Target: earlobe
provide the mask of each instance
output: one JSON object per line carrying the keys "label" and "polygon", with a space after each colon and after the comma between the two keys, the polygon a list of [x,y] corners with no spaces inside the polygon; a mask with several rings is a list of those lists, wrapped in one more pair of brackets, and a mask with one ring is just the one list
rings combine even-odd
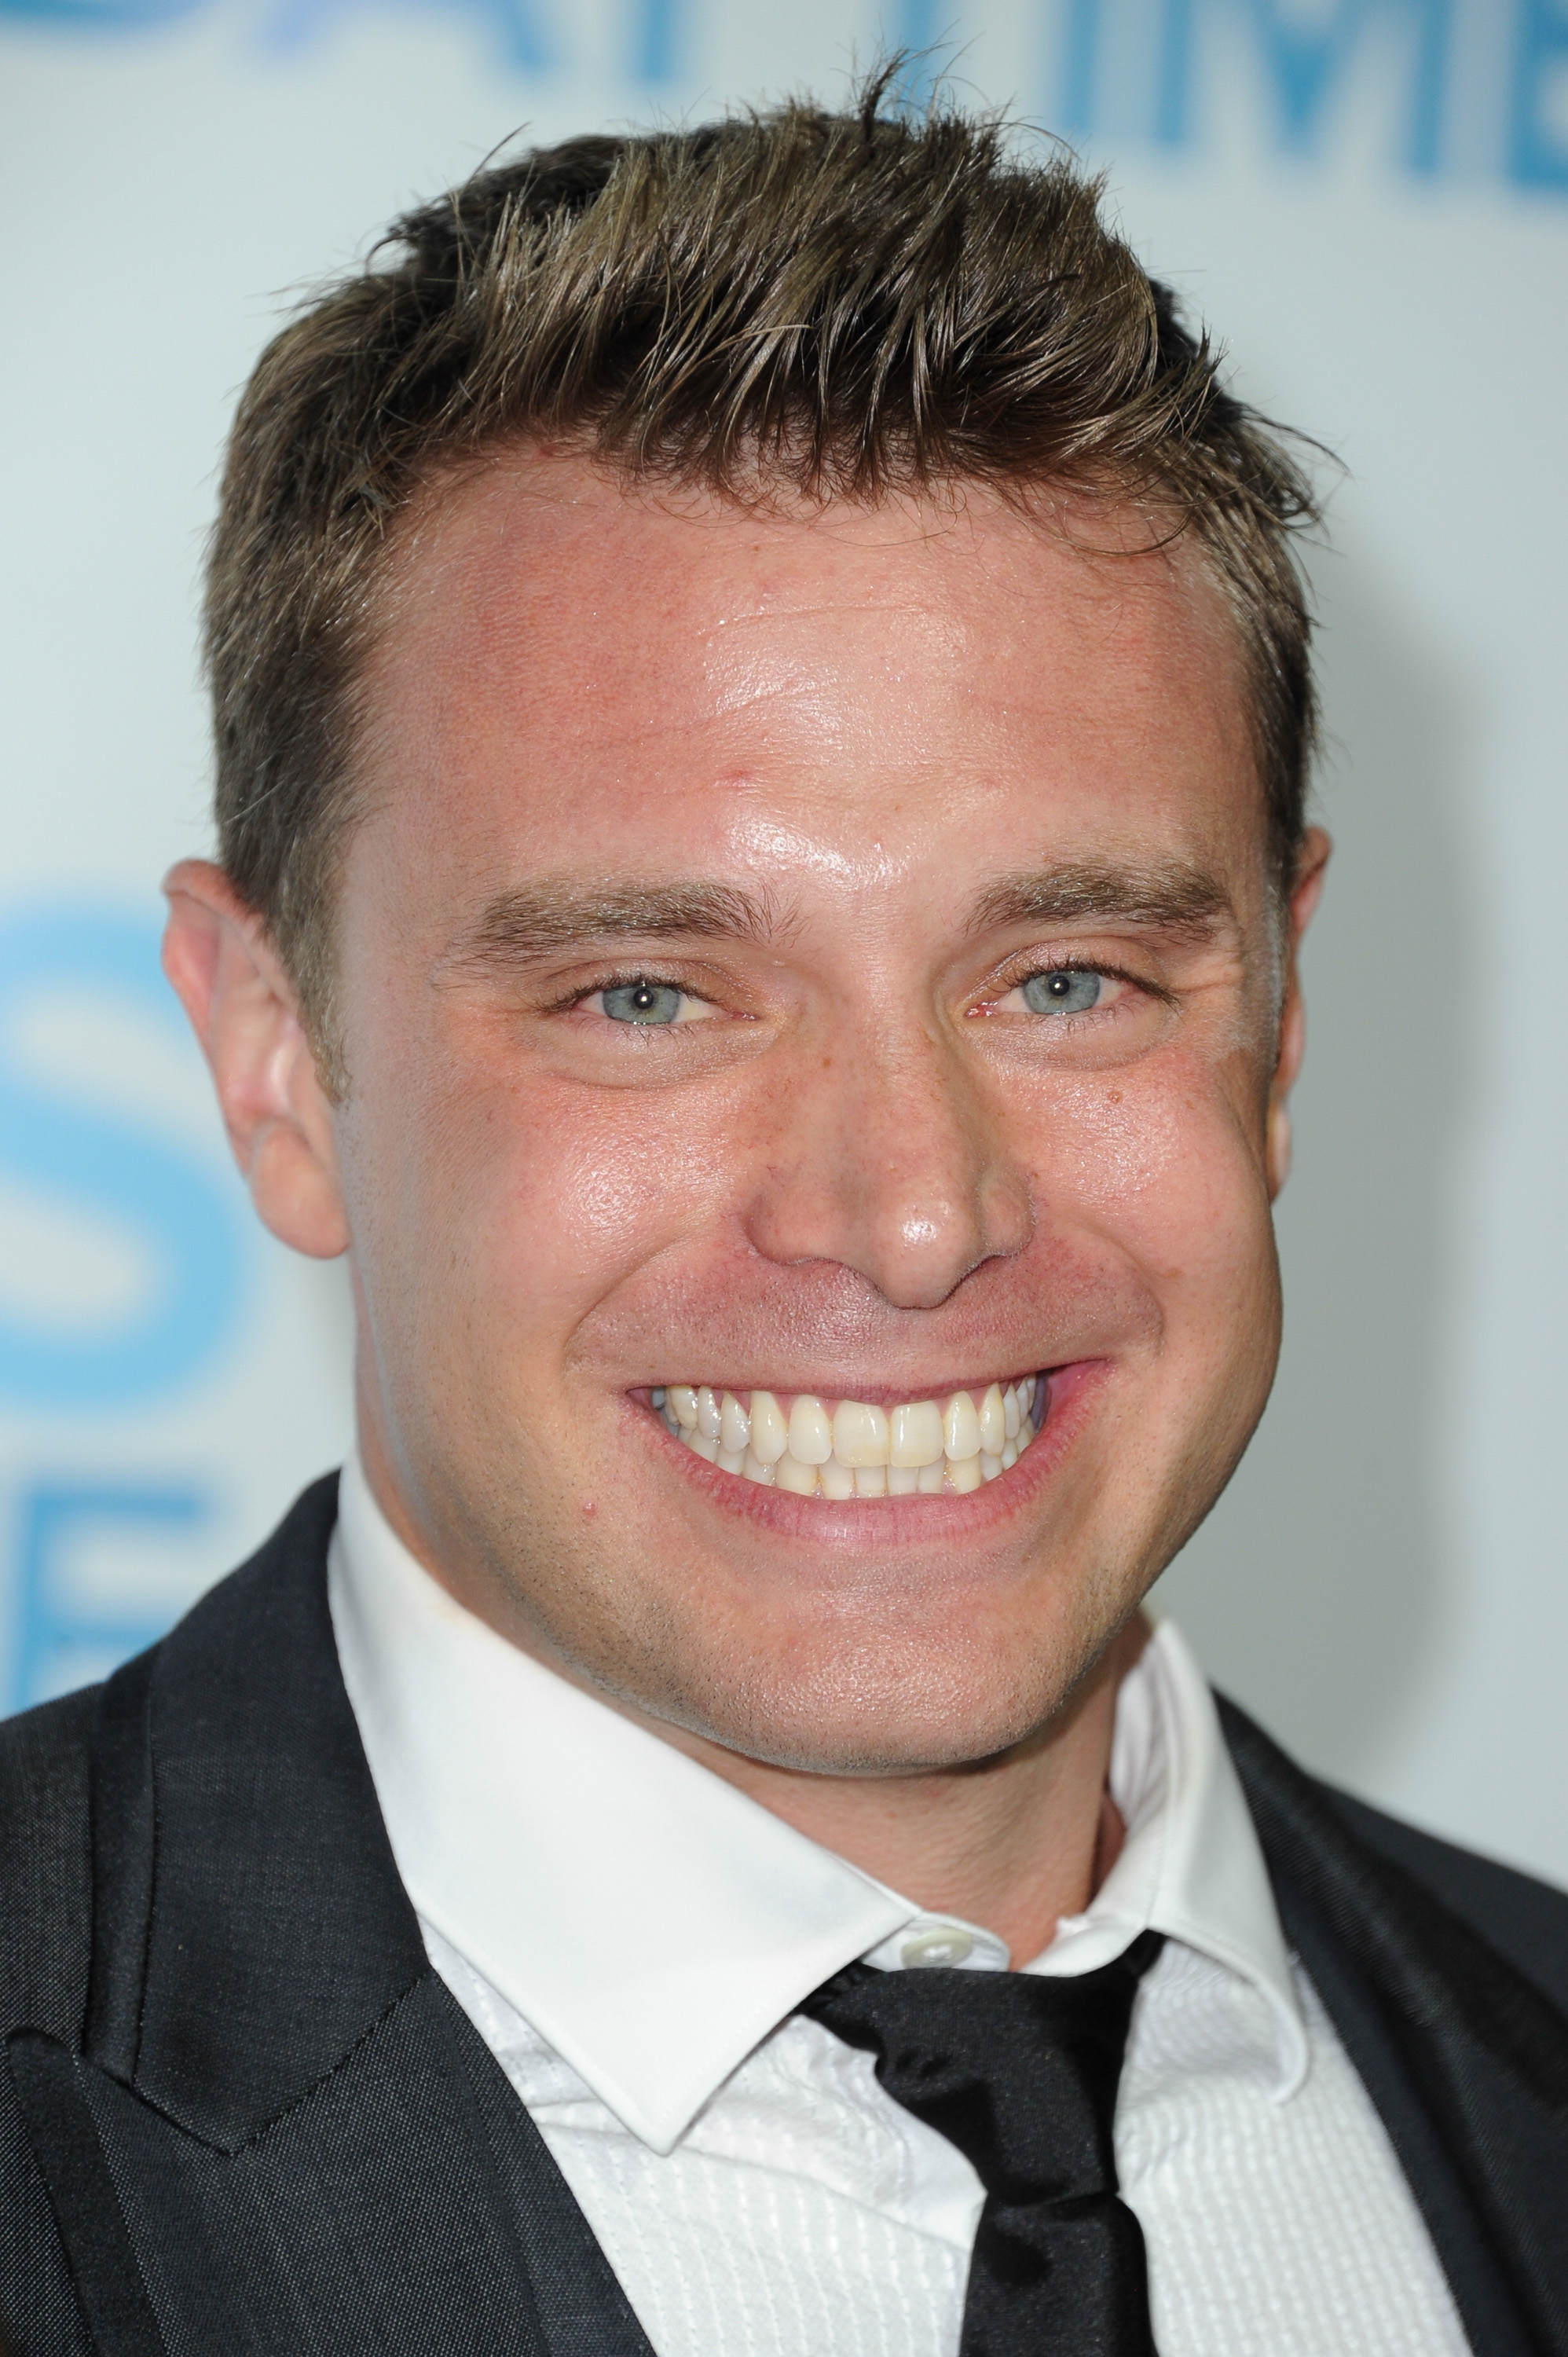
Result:
{"label": "earlobe", "polygon": [[1331,844],[1325,831],[1316,827],[1306,830],[1289,902],[1289,933],[1284,1004],[1281,1019],[1277,1057],[1266,1117],[1265,1162],[1270,1200],[1276,1199],[1290,1173],[1293,1140],[1287,1100],[1300,1070],[1305,1046],[1305,1015],[1296,963],[1301,941],[1320,900]]}
{"label": "earlobe", "polygon": [[333,1120],[292,985],[255,912],[247,908],[222,870],[208,861],[184,861],[171,870],[163,886],[170,907],[164,944],[164,968],[183,1004],[209,1062],[231,1144],[260,1218],[279,1239],[312,1257],[332,1258],[347,1249],[349,1239],[338,1179]]}
{"label": "earlobe", "polygon": [[1299,1071],[1305,1049],[1305,1008],[1293,969],[1286,1006],[1282,1020],[1278,1056],[1271,1088],[1266,1121],[1265,1149],[1266,1179],[1271,1201],[1276,1199],[1290,1174],[1293,1139],[1288,1096]]}
{"label": "earlobe", "polygon": [[1289,899],[1290,952],[1293,959],[1320,901],[1332,849],[1331,839],[1324,829],[1316,826],[1305,829]]}
{"label": "earlobe", "polygon": [[1271,1201],[1277,1198],[1289,1176],[1292,1154],[1292,1130],[1289,1110],[1282,1101],[1271,1103],[1267,1121],[1266,1155],[1268,1188]]}

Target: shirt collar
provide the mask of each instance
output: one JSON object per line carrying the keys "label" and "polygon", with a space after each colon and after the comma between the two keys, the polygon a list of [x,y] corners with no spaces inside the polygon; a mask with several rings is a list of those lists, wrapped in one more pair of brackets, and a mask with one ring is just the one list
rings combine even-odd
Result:
{"label": "shirt collar", "polygon": [[1026,1969],[1045,1973],[1081,1973],[1111,1960],[1144,1930],[1153,1929],[1215,1961],[1249,1983],[1264,2003],[1273,2034],[1276,2100],[1287,2100],[1305,2082],[1310,2059],[1307,2032],[1260,1840],[1206,1680],[1178,1628],[1161,1618],[1147,1646],[1120,1688],[1109,1783],[1127,1832],[1119,1859],[1081,1916],[1061,1918],[1052,1945]]}
{"label": "shirt collar", "polygon": [[[857,1956],[897,1965],[901,1940],[928,1921],[913,1904],[800,1834],[678,1749],[523,1654],[451,1598],[402,1544],[375,1503],[357,1458],[345,1466],[328,1574],[336,1643],[400,1873],[417,1912],[523,2016],[635,2136],[666,2154],[721,2083],[807,1993]],[[1130,1828],[1121,1858],[1084,1915],[1068,1920],[1031,1971],[1079,1973],[1112,1958],[1145,1927],[1185,1941],[1244,1975],[1267,1999],[1275,2025],[1283,2093],[1305,2072],[1305,2040],[1264,1864],[1206,1684],[1169,1623],[1158,1631],[1120,1695],[1111,1786]],[[973,1964],[1005,1964],[1005,1948],[979,1931]]]}

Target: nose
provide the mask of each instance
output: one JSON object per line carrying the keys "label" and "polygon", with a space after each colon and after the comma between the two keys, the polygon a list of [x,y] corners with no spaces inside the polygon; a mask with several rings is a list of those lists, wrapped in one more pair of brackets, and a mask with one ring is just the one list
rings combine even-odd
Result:
{"label": "nose", "polygon": [[1023,1250],[1034,1229],[1033,1205],[1026,1174],[1008,1153],[998,1117],[956,1046],[920,1035],[847,1050],[822,1049],[803,1063],[772,1116],[769,1155],[749,1209],[746,1230],[754,1248],[778,1264],[831,1261],[863,1275],[893,1308],[936,1308],[983,1261]]}

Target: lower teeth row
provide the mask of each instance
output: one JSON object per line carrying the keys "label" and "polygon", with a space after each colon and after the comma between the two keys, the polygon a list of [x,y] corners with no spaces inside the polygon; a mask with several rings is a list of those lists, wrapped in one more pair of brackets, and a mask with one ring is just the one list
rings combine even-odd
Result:
{"label": "lower teeth row", "polygon": [[[733,1394],[672,1386],[653,1391],[652,1403],[673,1437],[725,1472],[803,1496],[820,1495],[832,1501],[916,1494],[968,1493],[1009,1469],[1036,1437],[1042,1386],[1029,1381],[1016,1385],[1005,1422],[1016,1425],[1015,1436],[1005,1438],[1000,1455],[981,1448],[958,1456],[942,1455],[921,1466],[863,1465],[851,1468],[832,1456],[824,1462],[804,1462],[789,1445],[771,1461],[762,1461],[748,1444],[750,1413]],[[694,1403],[702,1404],[699,1422],[688,1422],[678,1411],[678,1404],[689,1415]]]}

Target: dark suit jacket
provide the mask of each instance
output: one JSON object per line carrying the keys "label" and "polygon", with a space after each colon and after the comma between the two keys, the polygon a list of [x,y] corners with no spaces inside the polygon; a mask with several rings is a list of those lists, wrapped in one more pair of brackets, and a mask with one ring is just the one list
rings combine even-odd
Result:
{"label": "dark suit jacket", "polygon": [[[336,1485],[310,1490],[259,1555],[207,1597],[167,1639],[106,1683],[0,1727],[0,2315],[16,2357],[649,2357],[645,2336],[531,2119],[429,1962],[396,1870],[335,1654],[324,1582]],[[1286,1927],[1392,2136],[1479,2357],[1568,2357],[1568,1898],[1398,1825],[1305,1778],[1240,1712],[1225,1708],[1226,1729],[1260,1829]]]}

